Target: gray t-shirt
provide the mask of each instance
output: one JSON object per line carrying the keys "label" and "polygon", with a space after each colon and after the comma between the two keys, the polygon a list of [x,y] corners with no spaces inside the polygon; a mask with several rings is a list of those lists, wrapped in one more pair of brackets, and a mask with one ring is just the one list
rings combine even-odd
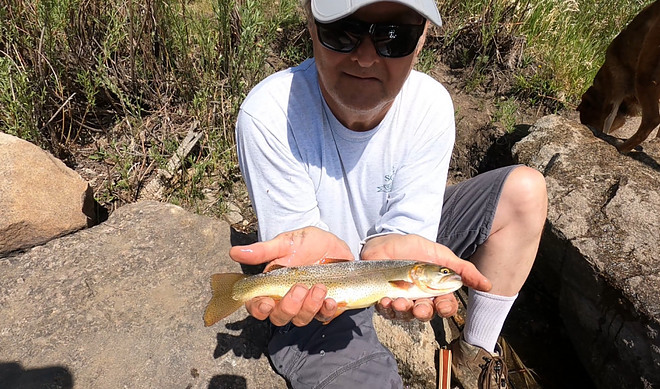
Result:
{"label": "gray t-shirt", "polygon": [[448,169],[455,138],[454,110],[450,96],[442,85],[427,75],[412,71],[388,113],[378,126],[366,132],[355,132],[344,127],[333,115],[321,95],[314,58],[309,59],[298,66],[271,75],[253,89],[242,104],[237,123],[236,134],[239,162],[258,220],[260,240],[268,240],[280,233],[308,226],[315,226],[331,232],[347,242],[355,258],[359,258],[360,242],[371,236],[388,233],[417,234],[434,241],[437,235]]}

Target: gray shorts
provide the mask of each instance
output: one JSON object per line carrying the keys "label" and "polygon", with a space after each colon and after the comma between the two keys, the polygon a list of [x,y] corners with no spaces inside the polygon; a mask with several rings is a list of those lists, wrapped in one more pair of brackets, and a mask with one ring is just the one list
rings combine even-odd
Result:
{"label": "gray shorts", "polygon": [[438,235],[437,242],[449,247],[455,255],[463,259],[469,259],[477,249],[489,236],[502,188],[510,172],[521,165],[513,165],[489,171],[455,185],[450,186],[446,189]]}
{"label": "gray shorts", "polygon": [[[290,324],[283,327],[271,326],[273,334],[268,346],[269,356],[274,369],[288,381],[291,387],[297,388],[402,388],[403,384],[398,372],[396,361],[390,351],[379,342],[372,324],[373,308],[346,311],[326,326],[315,320],[305,327],[297,327]],[[490,232],[500,194],[507,176],[517,166],[510,166],[481,174],[473,178],[447,188],[437,241],[449,247],[459,257],[468,259],[487,238]]]}

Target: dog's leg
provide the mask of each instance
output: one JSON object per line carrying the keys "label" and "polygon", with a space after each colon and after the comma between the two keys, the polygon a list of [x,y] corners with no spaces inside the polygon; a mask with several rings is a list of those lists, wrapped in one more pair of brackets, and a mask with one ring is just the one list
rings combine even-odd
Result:
{"label": "dog's leg", "polygon": [[660,123],[659,98],[660,100],[660,17],[646,35],[639,58],[635,78],[635,86],[636,96],[642,109],[642,121],[636,133],[625,142],[616,148],[622,152],[628,152],[645,140],[649,135]]}
{"label": "dog's leg", "polygon": [[[654,97],[653,99],[645,99],[648,101],[642,102],[643,110],[643,114],[642,121],[636,133],[631,136],[627,141],[617,146],[618,150],[623,153],[629,152],[645,140],[649,135],[660,123],[660,116],[659,111],[658,98]],[[649,103],[648,106],[651,107],[647,109],[645,103]]]}
{"label": "dog's leg", "polygon": [[621,105],[622,99],[618,99],[613,101],[604,108],[609,110],[609,112],[604,120],[602,132],[608,135],[612,128],[614,122],[617,117],[620,105]]}
{"label": "dog's leg", "polygon": [[[653,56],[655,59],[655,68],[652,74],[650,83],[651,87],[649,93],[650,96],[655,96],[655,98],[650,101],[648,107],[644,107],[648,113],[650,119],[648,120],[658,126],[660,123],[660,109],[659,105],[660,99],[660,15],[656,21],[656,25],[650,30],[653,38],[649,38],[648,45],[653,48]],[[660,128],[655,137],[660,139]]]}

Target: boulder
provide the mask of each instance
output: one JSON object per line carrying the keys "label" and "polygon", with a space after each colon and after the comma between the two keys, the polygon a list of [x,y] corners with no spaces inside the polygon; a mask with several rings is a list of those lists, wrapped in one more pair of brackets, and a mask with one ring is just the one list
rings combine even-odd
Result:
{"label": "boulder", "polygon": [[436,357],[439,347],[434,331],[429,322],[422,322],[415,320],[409,322],[389,320],[375,313],[373,321],[380,342],[391,350],[397,361],[400,374],[404,383],[410,388],[423,389],[437,389]]}
{"label": "boulder", "polygon": [[46,242],[51,239],[95,224],[95,204],[91,188],[77,173],[70,169],[62,162],[33,144],[8,134],[0,133],[0,255]]}
{"label": "boulder", "polygon": [[646,152],[635,152],[623,156],[612,146],[592,134],[587,127],[556,115],[541,118],[530,130],[530,134],[513,146],[513,154],[517,161],[537,169],[545,175],[549,197],[549,210],[547,224],[533,273],[556,298],[560,313],[581,360],[599,388],[643,388],[660,387],[660,275],[660,176],[659,153],[654,155],[655,145],[645,145]]}

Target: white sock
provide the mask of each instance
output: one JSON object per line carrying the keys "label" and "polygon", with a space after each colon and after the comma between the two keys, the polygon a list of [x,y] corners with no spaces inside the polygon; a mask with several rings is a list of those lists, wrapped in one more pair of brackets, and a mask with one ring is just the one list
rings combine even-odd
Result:
{"label": "white sock", "polygon": [[496,343],[506,318],[512,306],[518,295],[509,297],[496,295],[469,289],[468,296],[468,307],[466,322],[463,332],[463,337],[466,342],[474,346],[478,346],[490,352],[494,352]]}

